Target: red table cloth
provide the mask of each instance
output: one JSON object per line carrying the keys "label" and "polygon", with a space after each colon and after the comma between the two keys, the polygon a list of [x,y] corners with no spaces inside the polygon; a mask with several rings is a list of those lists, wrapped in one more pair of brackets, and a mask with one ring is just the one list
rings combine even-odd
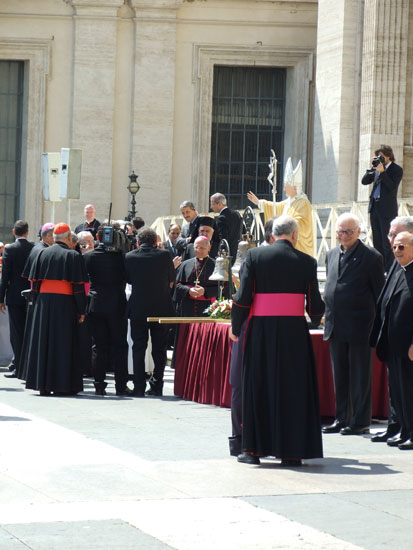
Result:
{"label": "red table cloth", "polygon": [[[229,383],[229,372],[232,344],[228,335],[230,325],[222,323],[196,323],[179,325],[179,335],[174,360],[175,371],[174,392],[178,397],[205,404],[212,404],[222,407],[230,407],[231,399],[231,387]],[[317,367],[320,399],[320,411],[322,416],[334,417],[335,405],[334,389],[328,342],[323,341],[322,331],[311,331],[311,335]],[[388,393],[387,370],[384,364],[380,362],[374,353],[373,364],[372,405],[372,415],[377,418],[387,418],[388,404]]]}

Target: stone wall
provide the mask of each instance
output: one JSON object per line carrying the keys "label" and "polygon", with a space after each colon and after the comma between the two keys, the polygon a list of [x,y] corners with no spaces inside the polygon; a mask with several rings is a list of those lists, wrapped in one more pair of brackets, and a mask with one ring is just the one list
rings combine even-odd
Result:
{"label": "stone wall", "polygon": [[38,0],[35,4],[30,0],[2,0],[0,14],[3,22],[0,59],[24,59],[26,63],[26,107],[21,212],[34,229],[51,216],[50,204],[43,202],[40,161],[42,151],[59,151],[61,147],[81,148],[83,153],[81,199],[56,203],[55,220],[68,219],[74,224],[80,221],[84,204],[94,202],[100,219],[106,218],[110,202],[113,202],[113,218],[124,217],[129,208],[128,175],[133,168],[139,176],[140,190],[136,198],[138,211],[150,224],[156,217],[177,211],[180,201],[187,199],[195,200],[202,211],[208,209],[212,76],[214,63],[241,65],[287,67],[287,122],[285,154],[296,161],[301,157],[308,171],[309,126],[312,119],[311,91],[316,40],[317,2],[312,0],[281,2],[242,0]]}

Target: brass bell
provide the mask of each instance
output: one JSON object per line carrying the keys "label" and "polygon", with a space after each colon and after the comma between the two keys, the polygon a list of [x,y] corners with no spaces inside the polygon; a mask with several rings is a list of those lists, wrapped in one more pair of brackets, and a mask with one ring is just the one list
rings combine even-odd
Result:
{"label": "brass bell", "polygon": [[229,276],[228,276],[230,264],[231,257],[227,256],[218,256],[215,261],[215,266],[213,274],[209,278],[209,280],[223,282],[229,281]]}

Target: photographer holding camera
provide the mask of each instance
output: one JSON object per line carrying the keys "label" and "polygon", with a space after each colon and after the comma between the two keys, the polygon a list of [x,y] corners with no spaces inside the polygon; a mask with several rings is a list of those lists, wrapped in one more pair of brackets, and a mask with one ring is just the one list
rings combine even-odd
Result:
{"label": "photographer holding camera", "polygon": [[370,215],[370,222],[372,230],[373,242],[374,247],[383,255],[385,272],[387,272],[393,260],[393,256],[387,235],[388,235],[391,220],[397,216],[398,209],[397,200],[397,192],[403,173],[402,167],[396,164],[392,148],[386,145],[382,145],[375,152],[375,156],[372,160],[372,167],[368,169],[362,179],[362,185],[368,185],[373,183],[373,187],[370,197],[368,211]]}

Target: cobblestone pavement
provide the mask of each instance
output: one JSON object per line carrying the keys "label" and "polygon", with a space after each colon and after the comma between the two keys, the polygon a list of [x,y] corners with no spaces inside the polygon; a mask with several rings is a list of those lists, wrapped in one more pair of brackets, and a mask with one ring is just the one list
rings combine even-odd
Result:
{"label": "cobblestone pavement", "polygon": [[[230,410],[180,400],[173,396],[173,371],[168,369],[164,398],[116,398],[112,380],[106,397],[95,397],[92,381],[85,379],[85,392],[77,397],[41,397],[35,392],[25,390],[21,381],[4,378],[5,369],[0,369],[0,550],[53,550],[137,549],[218,550],[271,549],[340,550],[396,548],[400,550],[413,549],[413,454],[370,441],[370,436],[342,436],[338,434],[324,436],[325,459],[306,461],[302,468],[284,469],[276,459],[263,459],[261,466],[242,465],[229,456],[227,439],[230,429]],[[371,432],[384,428],[375,422]]]}

